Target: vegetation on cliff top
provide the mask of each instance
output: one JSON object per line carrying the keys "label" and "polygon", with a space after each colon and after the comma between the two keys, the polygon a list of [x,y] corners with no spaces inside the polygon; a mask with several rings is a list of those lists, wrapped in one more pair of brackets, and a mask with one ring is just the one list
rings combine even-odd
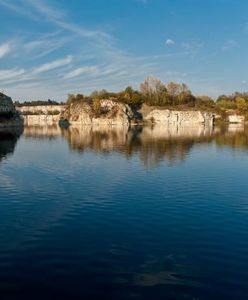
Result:
{"label": "vegetation on cliff top", "polygon": [[[99,91],[95,91],[87,96],[80,94],[75,95],[69,94],[66,104],[70,104],[74,102],[81,101],[86,102],[91,105],[97,116],[100,112],[100,99],[109,99],[130,105],[132,108],[136,108],[144,104],[151,106],[164,107],[164,108],[181,110],[188,109],[195,110],[210,111],[224,116],[228,111],[244,115],[245,115],[248,120],[248,93],[240,93],[236,92],[231,95],[222,95],[218,97],[216,101],[207,95],[197,96],[194,95],[185,83],[180,83],[170,82],[166,84],[154,77],[148,77],[140,86],[139,90],[135,90],[130,86],[119,92],[110,92],[104,89]],[[53,105],[65,104],[48,99],[47,101],[26,101],[23,103],[15,102],[15,106],[30,106]]]}
{"label": "vegetation on cliff top", "polygon": [[194,96],[186,84],[182,83],[169,82],[168,84],[165,84],[160,80],[154,77],[148,77],[140,86],[140,90],[135,90],[130,86],[119,92],[109,92],[105,90],[97,91],[92,92],[88,97],[81,94],[73,95],[68,95],[67,104],[79,101],[85,101],[92,104],[93,108],[99,109],[99,99],[110,99],[127,104],[135,108],[142,104],[146,104],[150,106],[157,106],[172,109],[184,110],[185,109],[193,109],[211,111],[220,114],[225,114],[227,110],[233,110],[238,113],[245,115],[248,119],[248,93],[235,93],[229,96],[225,95],[219,96],[215,102],[211,97],[205,95],[199,96]]}
{"label": "vegetation on cliff top", "polygon": [[51,106],[63,104],[64,103],[60,103],[53,100],[48,99],[47,101],[40,100],[32,101],[26,101],[21,103],[21,102],[17,101],[13,104],[17,107],[30,106]]}

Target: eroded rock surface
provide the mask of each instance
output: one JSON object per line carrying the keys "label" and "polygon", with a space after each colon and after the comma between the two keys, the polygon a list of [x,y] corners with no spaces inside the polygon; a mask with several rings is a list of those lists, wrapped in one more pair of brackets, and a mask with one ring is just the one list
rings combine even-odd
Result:
{"label": "eroded rock surface", "polygon": [[116,125],[129,126],[130,122],[133,117],[133,113],[131,109],[128,105],[111,100],[106,100],[102,99],[104,100],[99,100],[99,107],[95,108],[91,103],[83,102],[74,102],[69,105],[61,117],[66,120],[72,125]]}
{"label": "eroded rock surface", "polygon": [[143,116],[144,120],[152,123],[170,125],[189,126],[203,124],[208,126],[212,126],[214,121],[214,117],[212,113],[197,111],[176,111],[164,109],[152,109],[148,114],[144,115]]}

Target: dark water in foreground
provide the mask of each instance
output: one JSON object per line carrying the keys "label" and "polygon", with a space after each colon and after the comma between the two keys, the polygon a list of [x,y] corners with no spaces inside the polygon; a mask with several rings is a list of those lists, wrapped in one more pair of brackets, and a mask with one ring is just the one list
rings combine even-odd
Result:
{"label": "dark water in foreground", "polygon": [[248,132],[241,128],[207,130],[203,128],[182,129],[178,128],[137,128],[130,131],[91,128],[63,130],[43,127],[39,128],[26,128],[23,134],[7,130],[0,132],[0,299],[105,299],[109,300],[128,299],[248,299]]}

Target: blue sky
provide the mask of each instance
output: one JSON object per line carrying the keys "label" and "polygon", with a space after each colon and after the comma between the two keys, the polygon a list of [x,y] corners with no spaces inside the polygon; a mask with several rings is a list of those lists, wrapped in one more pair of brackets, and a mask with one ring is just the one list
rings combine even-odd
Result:
{"label": "blue sky", "polygon": [[172,80],[187,83],[195,94],[208,94],[214,97],[220,94],[236,91],[248,91],[248,0],[242,0],[80,0],[0,0],[0,18],[1,22],[0,41],[0,89],[16,100],[54,99],[62,101],[66,99],[68,93],[83,93],[87,94],[96,89],[120,90],[129,84],[137,88],[146,77],[152,75],[158,77],[165,82]]}

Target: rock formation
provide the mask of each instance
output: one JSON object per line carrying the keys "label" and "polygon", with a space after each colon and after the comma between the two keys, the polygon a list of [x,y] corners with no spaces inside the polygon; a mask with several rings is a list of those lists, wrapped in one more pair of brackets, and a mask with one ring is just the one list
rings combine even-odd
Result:
{"label": "rock formation", "polygon": [[22,126],[23,122],[20,116],[16,110],[11,98],[7,96],[2,93],[0,93],[0,128],[3,127]]}
{"label": "rock formation", "polygon": [[2,93],[0,93],[0,114],[3,115],[12,115],[14,114],[16,110],[11,98],[7,96]]}
{"label": "rock formation", "polygon": [[197,111],[177,111],[165,109],[151,108],[149,108],[149,111],[141,110],[141,112],[143,116],[144,121],[145,121],[157,124],[168,125],[189,126],[203,124],[207,126],[213,126],[214,118],[213,114],[212,113]]}
{"label": "rock formation", "polygon": [[65,105],[46,105],[40,106],[42,105],[38,106],[26,106],[16,107],[17,111],[21,114],[24,124],[24,125],[31,126],[40,126],[38,125],[44,126],[58,124],[61,117],[62,111],[63,113],[66,107]]}
{"label": "rock formation", "polygon": [[111,100],[107,100],[103,99],[104,100],[99,100],[99,102],[95,104],[84,101],[76,102],[71,103],[67,108],[61,115],[62,119],[66,120],[72,125],[114,125],[129,126],[131,121],[133,117],[133,113],[131,109],[128,105]]}

